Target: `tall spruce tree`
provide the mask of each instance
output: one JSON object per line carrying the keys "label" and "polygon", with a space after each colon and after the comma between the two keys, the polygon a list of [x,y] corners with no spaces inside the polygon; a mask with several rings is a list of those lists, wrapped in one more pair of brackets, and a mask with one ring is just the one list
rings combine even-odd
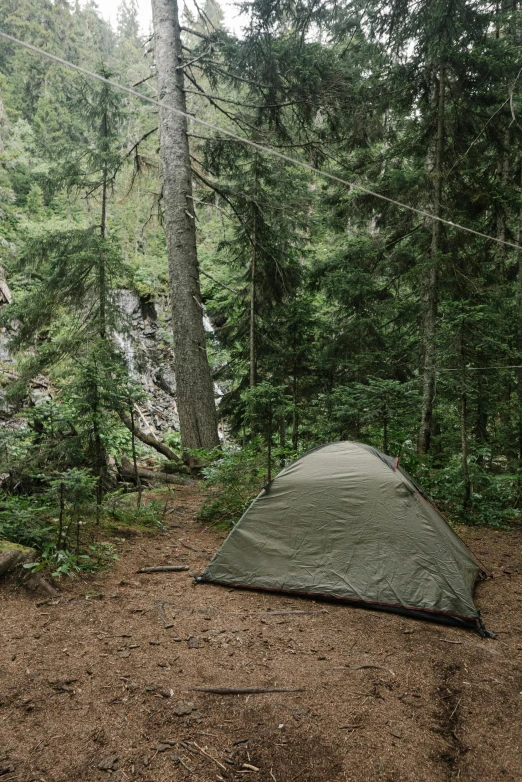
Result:
{"label": "tall spruce tree", "polygon": [[[186,108],[180,30],[176,0],[152,0],[156,63],[158,75],[158,96],[165,105],[160,110],[160,135],[162,162],[163,196],[165,211],[165,229],[168,255],[176,379],[176,392],[183,448],[212,448],[219,444],[213,387],[207,355],[197,256],[192,181],[187,134]],[[182,113],[171,112],[166,106],[170,107]]]}

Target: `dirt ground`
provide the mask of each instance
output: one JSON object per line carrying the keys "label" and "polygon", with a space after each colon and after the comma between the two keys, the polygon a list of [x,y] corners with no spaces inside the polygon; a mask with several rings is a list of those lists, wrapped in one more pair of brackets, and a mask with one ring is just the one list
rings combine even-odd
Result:
{"label": "dirt ground", "polygon": [[[522,676],[522,533],[470,527],[459,532],[494,577],[477,587],[476,599],[488,627],[499,634],[498,640],[483,639],[471,632],[336,604],[195,584],[186,573],[136,574],[139,567],[171,563],[188,564],[191,572],[199,574],[226,534],[207,530],[194,518],[202,498],[191,485],[166,495],[170,503],[166,531],[118,540],[120,560],[110,572],[62,583],[62,598],[45,602],[21,590],[0,590],[0,782],[126,782],[212,781],[250,779],[256,782],[385,782],[506,781],[522,780],[521,732]],[[296,692],[218,695],[191,689],[198,686],[283,688]]]}

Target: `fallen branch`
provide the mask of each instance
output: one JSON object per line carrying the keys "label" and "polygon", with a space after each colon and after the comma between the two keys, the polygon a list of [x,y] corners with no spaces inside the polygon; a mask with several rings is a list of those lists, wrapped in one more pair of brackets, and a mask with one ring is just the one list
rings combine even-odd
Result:
{"label": "fallen branch", "polygon": [[11,303],[12,299],[12,294],[10,290],[5,277],[5,273],[3,268],[0,264],[0,303]]}
{"label": "fallen branch", "polygon": [[201,754],[210,759],[214,761],[222,770],[227,771],[227,768],[219,761],[211,755],[208,753],[202,748],[194,741],[192,744],[200,753]]}
{"label": "fallen branch", "polygon": [[187,688],[193,691],[197,691],[220,695],[253,694],[276,693],[289,693],[302,692],[306,691],[305,688],[268,688],[256,687],[238,688],[216,687],[209,687],[191,686]]}
{"label": "fallen branch", "polygon": [[276,611],[258,612],[263,614],[263,616],[268,616],[291,615],[302,615],[321,614],[325,614],[329,613],[325,608],[320,610],[284,610]]}
{"label": "fallen branch", "polygon": [[138,570],[137,573],[144,573],[167,572],[175,572],[188,571],[190,567],[179,565],[166,565],[164,566],[159,566],[145,567]]}
{"label": "fallen branch", "polygon": [[[142,467],[138,467],[138,475],[141,480],[150,481],[156,481],[169,484],[184,485],[189,485],[190,481],[188,478],[148,469]],[[129,460],[122,459],[122,464],[119,469],[120,476],[125,480],[129,480],[135,482],[136,478],[134,467]]]}
{"label": "fallen branch", "polygon": [[162,620],[165,629],[168,629],[174,626],[173,623],[169,623],[166,615],[165,606],[164,602],[158,601],[157,604],[157,610],[159,618]]}
{"label": "fallen branch", "polygon": [[181,465],[182,461],[180,457],[165,444],[151,435],[146,433],[131,421],[130,417],[122,411],[120,411],[119,416],[122,422],[135,436],[145,444],[150,446],[163,455],[168,459]]}
{"label": "fallen branch", "polygon": [[440,641],[448,643],[461,645],[463,643],[460,641],[455,641],[447,639],[441,638],[439,638]]}

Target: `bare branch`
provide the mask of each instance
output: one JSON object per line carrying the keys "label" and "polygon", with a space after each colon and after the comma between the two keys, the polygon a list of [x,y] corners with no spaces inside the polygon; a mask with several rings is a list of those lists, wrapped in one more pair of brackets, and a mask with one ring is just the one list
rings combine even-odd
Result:
{"label": "bare branch", "polygon": [[210,52],[206,51],[201,54],[190,61],[177,66],[176,65],[176,70],[179,70],[187,67],[193,64],[207,56]]}
{"label": "bare branch", "polygon": [[134,88],[146,82],[155,76],[156,74],[153,73],[143,79],[132,85],[133,89]]}
{"label": "bare branch", "polygon": [[[215,100],[232,104],[246,108],[261,109],[267,109],[280,108],[296,104],[298,101],[291,101],[275,104],[265,104],[267,105],[245,103],[231,99],[225,98],[215,95],[211,95],[207,93],[189,89],[185,89],[185,92],[192,94],[200,94],[210,100]],[[185,66],[177,66],[181,68]]]}
{"label": "bare branch", "polygon": [[211,275],[200,268],[199,269],[199,273],[203,275],[211,280],[215,283],[233,293],[236,295],[240,295],[239,291],[236,290],[231,288],[227,285],[218,280]]}
{"label": "bare branch", "polygon": [[126,154],[126,158],[130,157],[134,151],[138,148],[139,144],[140,144],[147,139],[147,138],[158,130],[158,126],[149,131],[144,134],[132,147]]}
{"label": "bare branch", "polygon": [[180,26],[180,30],[187,33],[201,38],[204,40],[209,40],[208,36],[201,33],[190,28],[184,26]]}

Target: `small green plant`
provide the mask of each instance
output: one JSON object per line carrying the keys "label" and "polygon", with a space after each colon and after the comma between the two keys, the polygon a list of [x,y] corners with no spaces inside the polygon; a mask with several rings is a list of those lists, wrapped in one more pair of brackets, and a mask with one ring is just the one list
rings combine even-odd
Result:
{"label": "small green plant", "polygon": [[42,496],[14,496],[4,493],[0,498],[0,539],[5,539],[22,545],[39,549],[46,544],[52,542],[55,528],[52,524],[51,519],[53,509]]}
{"label": "small green plant", "polygon": [[43,547],[40,558],[37,562],[23,564],[24,568],[33,572],[48,571],[53,577],[70,576],[81,571],[88,572],[94,572],[107,566],[114,560],[119,558],[114,549],[113,545],[109,543],[96,543],[88,546],[88,553],[78,554],[65,549],[61,549],[50,543]]}
{"label": "small green plant", "polygon": [[203,469],[204,481],[203,486],[208,495],[198,517],[202,520],[227,525],[237,522],[252,500],[262,488],[266,480],[266,470],[265,455],[259,447],[259,442],[254,440],[254,443],[242,450],[229,448],[220,453],[219,457]]}
{"label": "small green plant", "polygon": [[245,406],[245,421],[250,425],[252,432],[259,432],[263,438],[266,449],[267,483],[270,483],[272,477],[273,445],[272,438],[281,417],[287,412],[289,405],[288,401],[285,397],[284,386],[275,386],[265,380],[256,386],[248,389],[241,395]]}
{"label": "small green plant", "polygon": [[137,505],[136,493],[126,494],[122,488],[106,496],[103,511],[103,520],[107,524],[115,523],[122,526],[135,527],[162,528],[167,506],[154,498]]}

